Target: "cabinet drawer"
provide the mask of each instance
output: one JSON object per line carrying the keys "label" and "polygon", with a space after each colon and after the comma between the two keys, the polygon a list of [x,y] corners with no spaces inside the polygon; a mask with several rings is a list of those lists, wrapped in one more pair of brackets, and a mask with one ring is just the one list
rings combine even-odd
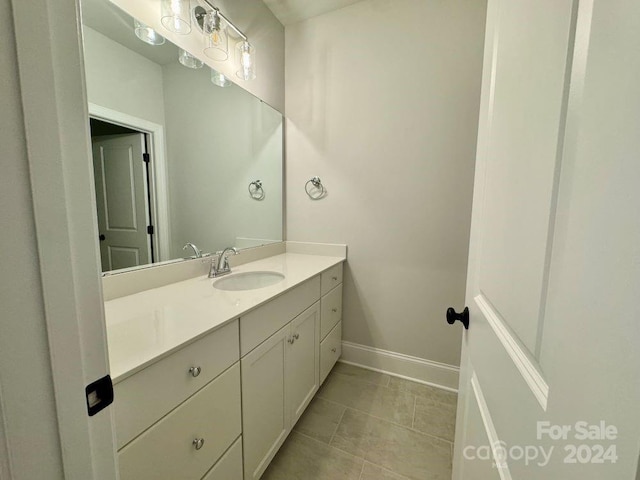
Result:
{"label": "cabinet drawer", "polygon": [[342,323],[343,322],[339,322],[321,343],[320,350],[320,383],[325,382],[324,381],[338,359],[341,355]]}
{"label": "cabinet drawer", "polygon": [[321,274],[321,295],[324,295],[343,281],[343,264],[341,263],[332,267]]}
{"label": "cabinet drawer", "polygon": [[322,297],[321,304],[321,330],[320,339],[324,338],[342,318],[342,286],[341,284]]}
{"label": "cabinet drawer", "polygon": [[[114,387],[114,406],[117,442],[118,450],[225,370],[239,359],[238,321],[234,321],[118,383]],[[200,367],[200,372],[195,378],[189,369]]]}
{"label": "cabinet drawer", "polygon": [[320,298],[320,279],[316,276],[269,302],[248,313],[240,318],[241,356],[244,356],[310,306]]}
{"label": "cabinet drawer", "polygon": [[242,451],[242,437],[239,437],[235,442],[210,471],[205,476],[202,480],[243,480]]}
{"label": "cabinet drawer", "polygon": [[[236,364],[132,442],[119,452],[120,480],[199,480],[211,467],[241,433],[240,388],[240,363]],[[198,451],[193,443],[195,439],[204,439],[202,446]]]}

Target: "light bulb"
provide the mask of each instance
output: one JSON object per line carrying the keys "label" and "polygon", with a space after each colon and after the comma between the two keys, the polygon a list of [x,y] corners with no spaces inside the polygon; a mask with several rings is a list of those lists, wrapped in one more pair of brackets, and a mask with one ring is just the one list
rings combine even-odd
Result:
{"label": "light bulb", "polygon": [[215,61],[225,61],[228,57],[228,37],[225,28],[222,27],[220,15],[216,9],[206,15],[203,24],[203,30],[205,34],[204,40],[205,42],[203,53]]}
{"label": "light bulb", "polygon": [[239,43],[237,47],[239,55],[240,69],[235,73],[238,77],[244,80],[252,80],[256,78],[255,57],[255,48],[246,40]]}

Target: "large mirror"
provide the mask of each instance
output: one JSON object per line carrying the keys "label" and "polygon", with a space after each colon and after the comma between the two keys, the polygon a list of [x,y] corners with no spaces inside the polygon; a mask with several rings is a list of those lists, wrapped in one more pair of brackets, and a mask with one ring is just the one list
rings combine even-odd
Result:
{"label": "large mirror", "polygon": [[166,40],[158,46],[145,43],[136,36],[133,18],[107,0],[82,0],[86,80],[90,114],[97,211],[103,272],[112,271],[186,258],[232,246],[243,248],[281,241],[283,237],[283,143],[282,114],[233,83],[225,88],[215,85],[221,82],[213,70]]}

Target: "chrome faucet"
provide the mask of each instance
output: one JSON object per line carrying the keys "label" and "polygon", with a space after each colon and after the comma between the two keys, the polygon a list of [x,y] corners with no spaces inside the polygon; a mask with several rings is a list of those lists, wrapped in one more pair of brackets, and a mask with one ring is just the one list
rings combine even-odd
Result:
{"label": "chrome faucet", "polygon": [[212,259],[210,271],[208,277],[212,278],[232,273],[228,262],[228,256],[232,251],[234,255],[239,254],[238,250],[234,247],[226,247],[222,252],[217,252],[215,257]]}
{"label": "chrome faucet", "polygon": [[202,252],[195,244],[191,243],[187,243],[183,246],[183,250],[190,248],[194,251],[195,258],[202,258]]}

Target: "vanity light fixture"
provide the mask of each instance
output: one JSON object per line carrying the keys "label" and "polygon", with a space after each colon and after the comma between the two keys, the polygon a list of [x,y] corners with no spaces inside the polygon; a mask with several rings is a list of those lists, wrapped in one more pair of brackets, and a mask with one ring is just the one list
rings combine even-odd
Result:
{"label": "vanity light fixture", "polygon": [[155,30],[143,23],[136,19],[134,19],[134,32],[137,37],[144,42],[151,45],[161,45],[165,43],[165,38],[157,33]]}
{"label": "vanity light fixture", "polygon": [[205,42],[204,53],[210,58],[215,61],[224,61],[228,59],[228,38],[226,30],[221,23],[221,17],[218,9],[214,9],[213,11],[206,13],[203,22],[203,30]]}
{"label": "vanity light fixture", "polygon": [[161,21],[164,27],[175,33],[185,35],[191,32],[190,0],[162,0],[161,9]]}
{"label": "vanity light fixture", "polygon": [[245,80],[252,80],[256,78],[256,58],[255,47],[248,40],[247,36],[237,27],[214,5],[211,0],[202,0],[201,3],[211,8],[211,11],[199,5],[194,8],[194,18],[205,36],[204,54],[215,61],[223,62],[229,58],[228,41],[229,41],[227,29],[231,29],[240,40],[236,47],[237,59],[240,65],[239,69],[236,73],[239,78]]}
{"label": "vanity light fixture", "polygon": [[256,78],[255,55],[255,47],[245,40],[238,43],[236,47],[240,64],[240,69],[235,73],[238,77],[244,80],[252,80]]}
{"label": "vanity light fixture", "polygon": [[198,69],[203,67],[203,61],[192,55],[188,52],[182,49],[179,49],[179,53],[178,57],[179,63],[186,67],[193,69]]}
{"label": "vanity light fixture", "polygon": [[211,71],[211,82],[216,85],[220,87],[227,87],[232,85],[232,82],[224,75],[212,68]]}

